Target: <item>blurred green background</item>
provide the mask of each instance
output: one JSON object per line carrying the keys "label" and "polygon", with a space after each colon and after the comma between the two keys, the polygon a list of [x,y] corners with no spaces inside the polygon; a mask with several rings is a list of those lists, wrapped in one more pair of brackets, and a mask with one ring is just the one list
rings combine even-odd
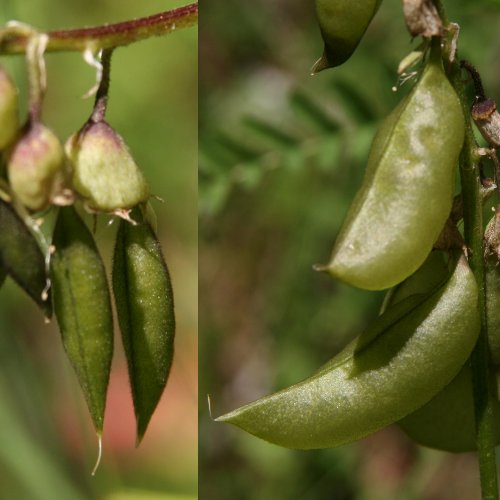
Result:
{"label": "blurred green background", "polygon": [[[135,448],[135,426],[124,358],[119,337],[116,341],[104,431],[102,463],[95,477],[90,476],[97,454],[97,441],[75,376],[65,357],[55,323],[46,325],[41,314],[9,279],[0,290],[0,498],[40,500],[105,499],[114,500],[183,499],[196,498],[197,488],[197,108],[197,29],[192,27],[161,38],[147,40],[115,51],[107,120],[124,138],[149,181],[153,192],[165,202],[152,201],[158,220],[158,232],[173,281],[177,321],[176,355],[168,385],[141,447]],[[1,0],[0,5],[0,23],[13,19],[34,25],[41,30],[90,26],[133,19],[181,6],[190,2],[150,0],[139,2],[128,0]],[[42,118],[63,140],[80,128],[91,112],[93,100],[80,98],[95,83],[95,74],[78,53],[47,54],[48,89]],[[0,63],[8,68],[19,87],[25,110],[26,78],[23,57],[2,57]],[[106,223],[108,218],[104,215],[98,225],[97,238],[109,270],[111,245],[115,227]]]}
{"label": "blurred green background", "polygon": [[[334,449],[310,451],[288,450],[263,442],[237,429],[211,421],[206,398],[210,393],[213,417],[307,377],[365,327],[377,315],[383,294],[353,289],[312,271],[313,263],[325,263],[348,206],[361,182],[368,150],[377,125],[412,85],[406,82],[396,92],[398,63],[416,46],[405,29],[400,0],[385,1],[352,59],[341,67],[310,77],[310,67],[323,51],[312,2],[223,0],[201,4],[200,80],[200,400],[200,498],[207,500],[335,499],[479,499],[478,471],[475,454],[452,455],[415,446],[395,425],[354,444]],[[460,24],[459,57],[471,60],[483,75],[486,91],[493,99],[500,99],[500,3],[496,0],[472,2],[458,0],[444,2],[450,19]]]}

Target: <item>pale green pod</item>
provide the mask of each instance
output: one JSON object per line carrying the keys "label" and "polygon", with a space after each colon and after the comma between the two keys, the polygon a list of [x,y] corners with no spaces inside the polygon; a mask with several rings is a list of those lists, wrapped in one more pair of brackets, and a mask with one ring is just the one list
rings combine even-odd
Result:
{"label": "pale green pod", "polygon": [[46,295],[47,276],[44,256],[35,238],[25,223],[15,210],[13,206],[0,198],[0,265],[14,280],[37,304],[43,310],[45,315],[50,318],[52,314],[52,307],[50,297]]}
{"label": "pale green pod", "polygon": [[64,155],[63,148],[58,138],[51,130],[41,123],[29,123],[9,154],[7,169],[10,186],[17,199],[26,207],[33,211],[38,211],[47,207],[57,192],[62,182],[64,163]]}
{"label": "pale green pod", "polygon": [[409,94],[385,120],[374,138],[363,183],[351,206],[335,243],[329,265],[316,267],[330,273],[333,277],[357,287],[373,290],[389,288],[401,282],[420,267],[430,252],[450,213],[455,185],[455,171],[464,136],[464,118],[459,100],[443,71],[439,48],[435,48],[419,80]]}
{"label": "pale green pod", "polygon": [[54,232],[53,239],[55,250],[51,263],[52,293],[54,307],[66,353],[76,372],[98,435],[102,435],[107,390],[113,352],[113,322],[109,290],[104,266],[90,231],[72,207],[60,209]]}
{"label": "pale green pod", "polygon": [[128,364],[128,369],[137,424],[137,445],[141,441],[165,387],[173,360],[175,325],[173,294],[169,273],[161,251],[160,245],[149,223],[145,222],[139,210],[134,210],[133,218],[140,223],[135,226],[121,219],[118,231],[114,253],[113,272],[113,289],[120,328]]}
{"label": "pale green pod", "polygon": [[[357,440],[402,418],[427,402],[456,376],[467,359],[477,339],[480,323],[476,282],[464,258],[458,261],[449,280],[433,294],[417,301],[415,306],[404,314],[395,315],[398,319],[377,334],[373,333],[376,328],[368,329],[368,340],[362,335],[342,352],[316,374],[300,383],[272,395],[265,397],[218,418],[217,421],[231,423],[263,439],[285,447],[303,449],[333,447]],[[389,310],[374,322],[385,322]],[[412,296],[399,303],[412,302],[416,296]]]}
{"label": "pale green pod", "polygon": [[144,176],[136,164],[121,136],[105,122],[101,121],[96,123],[90,122],[79,132],[68,139],[65,147],[67,155],[72,164],[72,182],[74,188],[84,200],[89,208],[97,211],[112,212],[119,209],[129,209],[148,199],[150,195],[149,188]]}
{"label": "pale green pod", "polygon": [[360,0],[355,2],[347,0],[316,0],[316,13],[324,44],[324,51],[322,57],[313,65],[312,72],[316,73],[328,68],[337,66],[345,62],[353,53],[381,4],[381,0]]}
{"label": "pale green pod", "polygon": [[0,150],[4,150],[8,146],[15,140],[19,127],[19,112],[18,93],[17,89],[4,69],[0,66]]}
{"label": "pale green pod", "polygon": [[453,262],[448,262],[447,254],[444,251],[434,250],[429,255],[420,268],[401,283],[389,290],[386,295],[383,302],[380,313],[382,314],[388,307],[393,306],[397,303],[410,296],[423,294],[427,295],[449,278],[451,271],[450,266]]}

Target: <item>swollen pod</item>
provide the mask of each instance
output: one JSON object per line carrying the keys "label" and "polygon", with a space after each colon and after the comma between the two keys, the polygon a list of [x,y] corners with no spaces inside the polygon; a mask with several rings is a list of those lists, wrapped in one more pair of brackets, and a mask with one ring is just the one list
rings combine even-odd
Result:
{"label": "swollen pod", "polygon": [[[457,376],[427,403],[398,422],[401,428],[415,441],[424,446],[451,452],[464,452],[477,450],[476,439],[471,367],[468,361],[462,368]],[[419,270],[398,286],[391,292],[387,307],[394,307],[399,302],[407,297],[419,292],[429,292],[435,287],[435,283],[451,272],[445,262],[444,252],[434,251]],[[494,267],[487,265],[486,271],[487,293],[487,302],[491,307],[493,316],[488,316],[488,329],[489,341],[493,356],[492,362],[498,365],[498,337],[495,344],[495,336],[500,324],[497,318],[496,307],[492,304],[492,300],[498,302],[498,293],[500,289],[495,283]],[[495,426],[494,430],[496,443],[500,444],[500,404],[496,400],[493,406]],[[496,372],[496,367],[492,366],[492,373]],[[500,282],[497,276],[495,281]]]}
{"label": "swollen pod", "polygon": [[430,252],[441,231],[450,212],[455,184],[455,170],[464,135],[464,119],[459,100],[443,71],[439,46],[434,46],[429,60],[418,82],[409,94],[383,122],[373,141],[363,182],[350,208],[336,241],[329,264],[318,268],[351,285],[370,290],[385,289],[400,283],[420,267]]}
{"label": "swollen pod", "polygon": [[328,68],[338,66],[348,60],[358,45],[380,5],[381,0],[362,0],[355,2],[347,0],[316,0],[316,13],[321,33],[324,43],[324,52],[322,56],[313,66],[312,72],[316,73]]}
{"label": "swollen pod", "polygon": [[456,376],[467,359],[476,341],[480,326],[476,283],[465,259],[459,258],[449,279],[431,295],[418,294],[406,298],[380,316],[369,329],[311,377],[289,388],[258,400],[220,417],[218,421],[231,423],[263,439],[282,446],[301,449],[333,447],[357,440],[398,420],[423,405]]}

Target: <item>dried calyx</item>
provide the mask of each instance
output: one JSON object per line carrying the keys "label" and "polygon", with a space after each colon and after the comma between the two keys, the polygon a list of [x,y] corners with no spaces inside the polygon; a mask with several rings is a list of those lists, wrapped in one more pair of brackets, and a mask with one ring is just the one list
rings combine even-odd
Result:
{"label": "dried calyx", "polygon": [[472,107],[471,112],[472,117],[476,125],[484,138],[491,147],[500,147],[500,115],[496,108],[496,103],[491,99],[486,97],[479,73],[473,65],[467,61],[463,60],[459,64],[468,71],[473,81],[475,89],[475,101]]}
{"label": "dried calyx", "polygon": [[72,183],[75,190],[83,199],[87,208],[93,211],[110,212],[125,218],[129,218],[128,214],[133,207],[149,198],[150,192],[146,180],[133,158],[123,139],[105,120],[105,115],[108,97],[111,50],[103,50],[101,58],[102,74],[92,115],[82,129],[67,140],[65,150],[72,166]]}
{"label": "dried calyx", "polygon": [[142,173],[136,164],[122,138],[105,120],[95,122],[89,121],[80,131],[69,138],[65,145],[66,153],[72,164],[72,183],[75,190],[84,200],[87,207],[93,211],[113,212],[120,210],[132,208],[149,197],[149,189],[146,181]]}
{"label": "dried calyx", "polygon": [[426,38],[430,38],[434,36],[441,36],[443,31],[442,21],[434,4],[431,0],[403,0],[403,8],[406,24],[409,31],[412,36],[422,36]]}

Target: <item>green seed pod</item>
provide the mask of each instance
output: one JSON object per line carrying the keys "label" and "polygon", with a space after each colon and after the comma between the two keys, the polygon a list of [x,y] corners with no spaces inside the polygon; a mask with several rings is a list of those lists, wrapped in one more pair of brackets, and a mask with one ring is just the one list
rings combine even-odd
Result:
{"label": "green seed pod", "polygon": [[428,294],[444,283],[449,277],[451,271],[446,261],[446,256],[445,252],[439,251],[432,251],[429,255],[424,263],[414,274],[410,276],[404,281],[387,292],[381,311],[382,314],[388,307],[393,306],[404,299],[413,295]]}
{"label": "green seed pod", "polygon": [[[472,374],[468,361],[456,377],[433,398],[426,404],[398,422],[402,429],[415,441],[424,446],[451,452],[463,452],[476,450],[475,420],[472,387]],[[420,269],[406,280],[391,291],[387,307],[393,307],[406,298],[417,293],[429,293],[433,291],[438,283],[450,275],[451,271],[445,261],[443,252],[433,251]],[[496,402],[493,409],[496,415],[495,421],[499,423],[495,428],[497,444],[500,444],[500,404]]]}
{"label": "green seed pod", "polygon": [[477,339],[480,326],[477,285],[465,259],[461,258],[457,262],[449,280],[430,296],[412,295],[395,305],[397,315],[391,307],[375,321],[374,325],[311,377],[289,388],[251,403],[217,419],[219,421],[231,423],[263,439],[282,446],[303,449],[333,447],[357,440],[398,420],[424,404],[455,377],[467,359]]}
{"label": "green seed pod", "polygon": [[[472,374],[469,363],[466,363],[457,376],[442,390],[436,396],[423,406],[397,423],[412,439],[420,444],[431,448],[458,453],[477,450],[476,439],[474,405],[473,401]],[[500,403],[494,399],[493,404],[495,444],[500,444]]]}
{"label": "green seed pod", "polygon": [[50,297],[46,297],[45,291],[47,282],[45,259],[35,238],[21,218],[10,204],[0,199],[0,265],[14,280],[37,304],[44,312],[47,317],[51,317],[52,311]]}
{"label": "green seed pod", "polygon": [[142,173],[136,164],[120,135],[116,132],[104,121],[90,122],[79,132],[68,139],[65,148],[73,167],[72,180],[74,188],[84,199],[88,207],[96,211],[112,212],[119,209],[129,209],[148,199],[150,195],[147,183]]}
{"label": "green seed pod", "polygon": [[19,118],[18,91],[10,78],[3,68],[0,66],[0,150],[4,150],[8,146],[15,140],[19,127]]}
{"label": "green seed pod", "polygon": [[313,66],[312,72],[317,73],[325,69],[343,64],[353,53],[381,4],[381,0],[362,0],[355,2],[344,0],[316,0],[316,12],[324,45],[324,52],[322,56]]}
{"label": "green seed pod", "polygon": [[23,133],[10,152],[8,160],[7,170],[11,188],[16,197],[24,206],[33,211],[38,211],[47,207],[52,200],[57,195],[62,183],[64,163],[64,154],[62,146],[56,135],[43,124],[35,122],[28,124]]}
{"label": "green seed pod", "polygon": [[113,288],[119,322],[128,363],[128,368],[137,424],[137,445],[141,441],[166,384],[173,357],[175,325],[173,295],[169,274],[157,239],[150,225],[142,219],[140,212],[137,209],[132,217],[140,223],[135,226],[124,220],[120,221],[114,254],[113,273]]}
{"label": "green seed pod", "polygon": [[316,267],[351,285],[371,290],[387,289],[402,281],[420,267],[430,252],[442,229],[450,212],[455,184],[455,170],[464,135],[464,119],[459,100],[443,71],[438,45],[433,51],[420,79],[410,93],[385,120],[374,138],[363,183],[350,208],[336,241],[329,265]]}
{"label": "green seed pod", "polygon": [[102,434],[105,406],[113,349],[113,323],[109,291],[104,266],[90,231],[72,207],[61,208],[54,231],[53,242],[55,249],[51,265],[52,289],[54,307],[66,353],[76,372],[85,397],[98,435]]}

